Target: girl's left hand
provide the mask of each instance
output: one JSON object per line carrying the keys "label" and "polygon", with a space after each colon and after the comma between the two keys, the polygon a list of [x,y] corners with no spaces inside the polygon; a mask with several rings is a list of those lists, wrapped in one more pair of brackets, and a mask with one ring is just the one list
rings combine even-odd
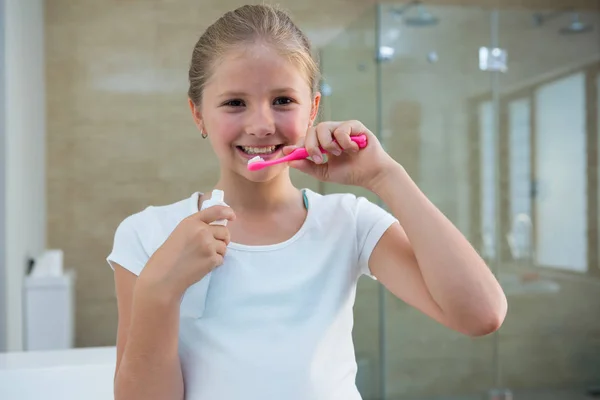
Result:
{"label": "girl's left hand", "polygon": [[[285,156],[298,147],[305,147],[313,160],[299,160],[290,162],[289,165],[322,181],[363,187],[368,188],[384,174],[395,162],[384,150],[375,135],[371,132],[359,121],[347,121],[343,122],[323,122],[314,127],[309,128],[306,135],[301,142],[295,146],[287,146],[282,150]],[[367,138],[367,146],[359,150],[358,145],[351,140],[349,136],[355,136],[365,134]],[[319,147],[327,151],[327,162],[325,163]]]}

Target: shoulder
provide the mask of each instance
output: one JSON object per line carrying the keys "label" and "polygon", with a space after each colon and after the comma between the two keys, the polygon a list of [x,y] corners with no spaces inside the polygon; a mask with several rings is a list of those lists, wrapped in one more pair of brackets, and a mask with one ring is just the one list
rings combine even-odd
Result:
{"label": "shoulder", "polygon": [[357,200],[357,196],[351,193],[341,193],[321,194],[305,188],[304,190],[309,200],[309,207],[321,209],[337,209],[341,207],[346,211],[350,211],[354,206]]}
{"label": "shoulder", "polygon": [[[151,205],[140,211],[133,213],[122,220],[117,227],[114,235],[113,248],[108,258],[109,264],[113,261],[138,275],[145,262],[162,244],[181,221],[188,216],[197,211],[197,201],[199,194],[195,193],[189,198],[165,205]],[[193,209],[196,204],[196,210]]]}
{"label": "shoulder", "polygon": [[151,205],[142,210],[128,216],[119,224],[117,231],[122,230],[130,230],[144,232],[151,232],[163,229],[174,228],[180,221],[194,212],[192,205],[195,197],[197,205],[198,194],[195,194],[190,197],[170,204],[162,205]]}
{"label": "shoulder", "polygon": [[328,215],[338,217],[342,216],[349,217],[356,219],[360,218],[360,214],[377,212],[386,213],[376,202],[375,198],[370,199],[371,195],[367,193],[363,195],[358,195],[351,193],[342,193],[320,194],[305,188],[309,201],[309,206],[316,212],[323,216]]}
{"label": "shoulder", "polygon": [[309,201],[309,211],[315,213],[322,227],[326,227],[328,233],[338,233],[346,238],[348,234],[353,238],[351,242],[356,246],[357,256],[357,267],[363,275],[371,276],[368,266],[370,256],[377,243],[384,233],[397,219],[385,209],[377,204],[376,200],[370,200],[367,196],[372,197],[368,193],[363,196],[350,193],[342,193],[322,195],[311,191],[306,191]]}

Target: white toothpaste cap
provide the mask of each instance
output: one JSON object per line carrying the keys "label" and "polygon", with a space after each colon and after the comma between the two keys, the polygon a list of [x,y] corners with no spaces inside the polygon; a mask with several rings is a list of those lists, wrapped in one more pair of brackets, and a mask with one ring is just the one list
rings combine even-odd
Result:
{"label": "white toothpaste cap", "polygon": [[218,189],[214,189],[212,192],[211,199],[214,202],[223,202],[224,200],[224,191]]}

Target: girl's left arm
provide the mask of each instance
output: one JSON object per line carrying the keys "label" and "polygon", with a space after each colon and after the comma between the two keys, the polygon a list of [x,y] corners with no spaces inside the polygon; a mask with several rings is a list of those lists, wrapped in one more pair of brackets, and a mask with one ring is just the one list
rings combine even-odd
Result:
{"label": "girl's left arm", "polygon": [[380,197],[400,223],[394,223],[384,234],[374,249],[369,260],[369,268],[374,276],[396,296],[449,328],[470,336],[482,336],[496,331],[501,325],[507,312],[507,300],[498,282],[486,264],[463,235],[428,199],[420,190],[401,165],[394,163],[369,184],[368,189]]}

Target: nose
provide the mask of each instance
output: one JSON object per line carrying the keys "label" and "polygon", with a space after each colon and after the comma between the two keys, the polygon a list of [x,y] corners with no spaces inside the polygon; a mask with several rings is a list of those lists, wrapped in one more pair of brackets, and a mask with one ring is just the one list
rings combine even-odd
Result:
{"label": "nose", "polygon": [[256,107],[256,108],[247,113],[246,129],[246,133],[258,137],[264,137],[269,136],[275,133],[275,119],[270,105]]}

